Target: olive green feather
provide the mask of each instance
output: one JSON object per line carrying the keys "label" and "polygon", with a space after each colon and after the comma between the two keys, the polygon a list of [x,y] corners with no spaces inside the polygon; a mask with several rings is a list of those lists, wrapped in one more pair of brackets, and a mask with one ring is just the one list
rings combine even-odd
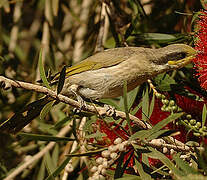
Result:
{"label": "olive green feather", "polygon": [[[66,77],[77,74],[87,71],[100,69],[101,68],[105,68],[109,67],[114,66],[126,60],[134,54],[137,50],[135,52],[135,48],[133,51],[133,48],[125,48],[127,47],[123,48],[110,49],[103,52],[100,52],[92,56],[91,56],[77,64],[66,69]],[[59,78],[59,74],[57,74],[54,79],[55,80],[57,80]],[[122,51],[119,50],[122,49]]]}

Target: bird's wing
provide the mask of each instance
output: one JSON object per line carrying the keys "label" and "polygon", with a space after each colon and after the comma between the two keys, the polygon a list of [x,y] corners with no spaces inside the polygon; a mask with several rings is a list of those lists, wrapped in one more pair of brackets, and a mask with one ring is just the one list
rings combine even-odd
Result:
{"label": "bird's wing", "polygon": [[116,65],[126,60],[131,57],[134,54],[135,50],[134,52],[133,48],[114,48],[116,49],[111,49],[101,52],[89,57],[76,65],[75,65],[71,67],[67,68],[66,73],[67,75],[65,76],[68,76],[80,73],[86,71],[92,70],[96,70],[102,68],[104,68]]}
{"label": "bird's wing", "polygon": [[[119,48],[109,49],[105,51],[101,52],[100,52],[92,56],[91,56],[77,64],[66,69],[66,77],[83,72],[91,70],[96,70],[102,68],[110,67],[120,63],[126,60],[132,56],[135,52],[137,52],[138,47],[121,47],[123,48]],[[54,79],[58,79],[59,78],[59,74],[58,73]],[[140,48],[140,50],[144,49],[145,48]]]}

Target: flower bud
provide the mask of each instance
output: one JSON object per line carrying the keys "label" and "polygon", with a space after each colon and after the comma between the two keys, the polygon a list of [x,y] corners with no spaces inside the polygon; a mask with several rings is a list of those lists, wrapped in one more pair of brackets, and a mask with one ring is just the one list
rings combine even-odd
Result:
{"label": "flower bud", "polygon": [[123,141],[122,140],[121,138],[117,138],[114,140],[114,144],[119,144]]}

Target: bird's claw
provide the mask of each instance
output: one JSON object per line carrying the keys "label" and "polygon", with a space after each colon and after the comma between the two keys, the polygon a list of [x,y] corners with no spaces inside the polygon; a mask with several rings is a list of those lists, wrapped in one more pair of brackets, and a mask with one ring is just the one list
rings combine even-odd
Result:
{"label": "bird's claw", "polygon": [[11,84],[2,80],[1,82],[0,80],[0,87],[4,89],[4,90],[8,90],[12,87]]}
{"label": "bird's claw", "polygon": [[115,120],[117,119],[116,112],[114,107],[106,104],[104,104],[104,106],[106,109],[106,115],[109,116],[113,117]]}

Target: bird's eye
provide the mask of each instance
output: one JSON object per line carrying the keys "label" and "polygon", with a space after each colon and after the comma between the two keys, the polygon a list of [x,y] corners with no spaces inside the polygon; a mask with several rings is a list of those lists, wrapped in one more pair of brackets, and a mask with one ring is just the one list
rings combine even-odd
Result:
{"label": "bird's eye", "polygon": [[181,52],[183,53],[180,53],[180,59],[182,59],[186,58],[187,54],[185,52]]}
{"label": "bird's eye", "polygon": [[181,52],[177,53],[173,53],[168,56],[168,59],[174,60],[177,61],[175,60],[180,60],[186,58],[187,57],[187,53],[185,52]]}

